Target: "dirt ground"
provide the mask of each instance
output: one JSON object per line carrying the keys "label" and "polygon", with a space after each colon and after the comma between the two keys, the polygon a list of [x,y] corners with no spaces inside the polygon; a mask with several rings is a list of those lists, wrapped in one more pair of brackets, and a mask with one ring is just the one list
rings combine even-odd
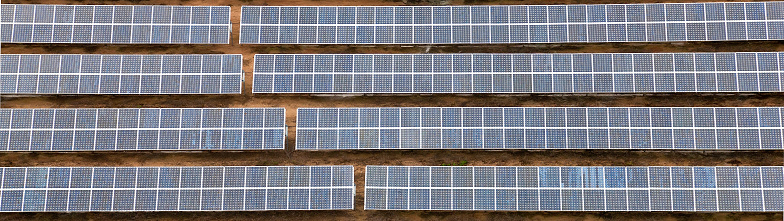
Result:
{"label": "dirt ground", "polygon": [[[784,106],[784,98],[781,93],[759,94],[688,94],[600,96],[459,96],[455,95],[409,96],[348,96],[252,95],[253,54],[274,53],[587,53],[618,52],[737,52],[784,51],[784,41],[659,43],[556,44],[538,45],[424,46],[360,45],[308,46],[286,45],[238,45],[240,5],[422,5],[427,3],[375,0],[344,1],[336,0],[273,0],[269,1],[249,0],[168,0],[116,1],[94,0],[11,0],[2,3],[63,4],[112,4],[227,5],[232,6],[233,31],[230,45],[78,45],[6,44],[1,47],[2,53],[49,54],[62,53],[129,54],[243,54],[246,74],[243,94],[200,96],[181,95],[145,96],[60,96],[2,97],[1,108],[152,108],[175,107],[285,107],[287,112],[287,123],[290,127],[286,151],[222,152],[65,153],[0,153],[0,166],[176,166],[293,165],[354,165],[357,190],[354,211],[211,212],[68,213],[26,213],[0,214],[0,220],[235,220],[488,220],[598,221],[623,220],[738,220],[746,221],[783,220],[782,213],[677,213],[655,212],[433,212],[411,211],[363,211],[364,195],[364,170],[366,165],[439,165],[467,160],[468,165],[523,166],[720,166],[728,165],[755,166],[784,165],[784,151],[647,151],[593,150],[491,151],[310,151],[293,151],[297,107],[411,107],[430,106],[453,107],[535,106],[568,107],[595,106],[666,107],[735,107]],[[508,1],[457,0],[450,4],[542,4],[631,3],[617,0],[542,0]],[[644,2],[690,2],[685,0]]]}

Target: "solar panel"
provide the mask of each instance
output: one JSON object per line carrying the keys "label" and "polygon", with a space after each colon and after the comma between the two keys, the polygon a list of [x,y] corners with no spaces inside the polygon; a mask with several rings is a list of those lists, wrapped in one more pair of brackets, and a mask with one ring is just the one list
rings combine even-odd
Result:
{"label": "solar panel", "polygon": [[736,211],[782,211],[782,166],[750,167],[523,167],[489,166],[450,167],[446,166],[367,166],[365,185],[365,210],[474,210],[497,211],[691,211],[695,212]]}
{"label": "solar panel", "polygon": [[784,53],[625,53],[603,54],[381,54],[255,54],[253,93],[305,93],[328,94],[377,93],[394,94],[475,93],[640,93],[717,92],[721,93],[740,92],[781,92],[784,68]]}
{"label": "solar panel", "polygon": [[242,54],[228,55],[215,54],[197,55],[84,55],[74,54],[49,54],[45,55],[23,54],[1,54],[0,59],[0,86],[0,93],[5,94],[237,94],[241,93],[241,85],[244,80],[244,73],[242,69]]}
{"label": "solar panel", "polygon": [[781,115],[784,111],[777,107],[750,108],[668,107],[647,108],[637,107],[480,107],[411,107],[407,108],[301,108],[297,109],[296,149],[304,150],[367,149],[652,149],[743,150],[762,149],[782,150],[782,136]]}
{"label": "solar panel", "polygon": [[133,108],[116,109],[103,108],[99,109],[0,109],[0,151],[124,151],[147,150],[249,150],[284,149],[286,131],[285,118],[285,109],[281,108]]}
{"label": "solar panel", "polygon": [[591,42],[656,42],[711,41],[784,40],[784,2],[738,2],[734,3],[686,3],[642,4],[558,5],[453,6],[340,6],[241,6],[240,44],[479,44]]}
{"label": "solar panel", "polygon": [[230,6],[175,6],[153,5],[44,5],[22,4],[4,4],[0,6],[2,12],[0,42],[5,43],[79,43],[102,44],[228,44],[231,32],[230,11]]}
{"label": "solar panel", "polygon": [[80,212],[175,211],[249,211],[272,210],[352,210],[355,191],[352,166],[251,166],[247,167],[50,167],[11,167],[1,168],[3,173],[0,206],[0,212]]}

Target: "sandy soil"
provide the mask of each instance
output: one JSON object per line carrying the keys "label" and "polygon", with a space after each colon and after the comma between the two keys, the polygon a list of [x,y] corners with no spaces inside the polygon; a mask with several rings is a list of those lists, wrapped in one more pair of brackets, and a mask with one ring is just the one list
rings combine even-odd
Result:
{"label": "sandy soil", "polygon": [[[784,106],[784,98],[781,93],[747,95],[741,94],[708,95],[704,94],[597,96],[466,96],[444,95],[422,96],[363,96],[339,97],[271,95],[255,95],[251,93],[253,54],[272,53],[561,53],[642,52],[725,52],[784,51],[784,41],[681,43],[628,43],[523,45],[395,46],[388,45],[370,46],[293,46],[238,45],[240,5],[406,5],[402,1],[365,0],[360,1],[314,0],[263,1],[253,0],[156,0],[146,1],[64,0],[11,0],[4,3],[65,4],[159,4],[182,5],[232,5],[233,36],[232,43],[227,45],[46,45],[27,44],[2,45],[2,53],[24,53],[43,54],[66,53],[127,54],[243,54],[246,77],[242,95],[188,96],[66,96],[2,97],[1,108],[47,108],[112,107],[116,108],[165,107],[285,107],[287,111],[287,125],[296,126],[296,107],[366,107],[433,106],[478,107],[501,106],[544,106],[561,107],[584,106],[630,106],[637,107],[660,106],[726,107],[743,106]],[[466,160],[468,165],[539,166],[551,165],[576,166],[709,166],[738,165],[759,166],[784,165],[784,151],[740,151],[736,152],[686,151],[559,150],[533,151],[329,151],[321,152],[293,151],[295,129],[290,127],[286,151],[228,152],[65,153],[0,153],[0,166],[148,166],[267,165],[354,165],[357,190],[354,211],[206,212],[72,213],[34,213],[0,214],[0,220],[233,220],[550,220],[554,221],[589,220],[593,221],[608,220],[783,220],[782,213],[674,213],[652,212],[431,212],[409,211],[363,211],[364,171],[366,165],[438,165]],[[456,0],[451,4],[547,4],[630,3],[616,0],[582,1],[575,0],[471,1]],[[690,2],[685,0],[644,2]]]}

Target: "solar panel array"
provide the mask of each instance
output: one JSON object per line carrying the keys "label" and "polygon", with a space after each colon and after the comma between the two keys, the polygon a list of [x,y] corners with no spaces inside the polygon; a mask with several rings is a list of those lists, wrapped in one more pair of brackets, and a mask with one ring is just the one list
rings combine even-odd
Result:
{"label": "solar panel array", "polygon": [[245,150],[284,149],[286,130],[284,108],[149,108],[101,109],[0,109],[0,151],[121,151],[144,150]]}
{"label": "solar panel array", "polygon": [[257,54],[255,60],[253,93],[483,93],[614,93],[669,92],[781,92],[784,79],[784,53],[673,53],[555,54],[383,54],[341,54],[279,55]]}
{"label": "solar panel array", "polygon": [[7,94],[239,94],[244,76],[242,69],[242,55],[217,55],[95,55],[63,54],[35,55],[2,54],[0,58],[0,93]]}
{"label": "solar panel array", "polygon": [[365,149],[698,149],[703,150],[716,149],[725,150],[748,149],[783,149],[781,118],[784,111],[777,107],[770,108],[633,108],[577,107],[573,108],[515,107],[511,108],[493,107],[462,108],[414,107],[410,108],[300,108],[297,113],[296,148],[302,150]]}
{"label": "solar panel array", "polygon": [[756,40],[784,40],[784,2],[739,2],[735,3],[693,3],[584,5],[522,5],[500,6],[365,6],[319,7],[313,6],[291,7],[259,6],[242,6],[240,44],[476,44],[499,43],[550,43],[573,42],[646,42]]}
{"label": "solar panel array", "polygon": [[228,44],[230,39],[231,27],[229,6],[176,6],[154,5],[42,5],[20,4],[3,4],[0,8],[2,12],[0,42],[5,43],[77,43],[116,44]]}
{"label": "solar panel array", "polygon": [[381,166],[367,166],[365,204],[365,210],[497,210],[520,211],[775,211],[783,212],[784,189],[782,185],[782,167],[576,167],[495,167]]}
{"label": "solar panel array", "polygon": [[2,189],[2,200],[0,200],[0,212],[38,212],[137,211],[246,211],[269,210],[353,210],[354,185],[353,180],[353,166],[284,166],[264,167],[252,166],[250,167],[115,167],[53,167],[3,168]]}

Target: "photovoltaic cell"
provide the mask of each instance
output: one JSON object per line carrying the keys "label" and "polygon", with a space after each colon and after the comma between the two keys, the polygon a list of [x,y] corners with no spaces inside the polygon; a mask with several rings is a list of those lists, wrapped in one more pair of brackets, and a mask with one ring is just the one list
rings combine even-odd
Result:
{"label": "photovoltaic cell", "polygon": [[2,13],[0,43],[71,43],[94,44],[228,44],[230,39],[231,27],[229,6],[174,6],[152,5],[37,5],[27,4],[3,4]]}
{"label": "photovoltaic cell", "polygon": [[208,55],[100,55],[54,54],[41,55],[25,54],[2,54],[0,58],[1,69],[0,74],[0,93],[7,94],[237,94],[241,93],[241,85],[244,80],[244,74],[242,70],[242,55],[224,55],[218,54]]}
{"label": "photovoltaic cell", "polygon": [[[0,204],[0,212],[103,212],[156,211],[250,211],[273,210],[352,210],[355,191],[352,166],[250,166],[245,167],[56,167],[0,168],[3,174]],[[28,185],[17,185],[22,181]]]}
{"label": "photovoltaic cell", "polygon": [[678,211],[701,212],[742,211],[782,211],[780,187],[752,185],[723,187],[715,184],[723,182],[745,183],[774,182],[782,177],[782,167],[593,167],[528,167],[482,166],[457,167],[439,166],[372,166],[366,168],[365,193],[365,210],[468,210],[491,211]]}
{"label": "photovoltaic cell", "polygon": [[211,108],[199,109],[193,108],[177,109],[130,108],[126,109],[0,109],[0,151],[123,151],[148,150],[244,150],[284,149],[286,130],[284,108]]}
{"label": "photovoltaic cell", "polygon": [[642,53],[586,54],[400,54],[396,55],[366,54],[317,55],[313,54],[255,54],[253,93],[266,93],[359,94],[370,93],[424,94],[445,93],[657,93],[704,92],[724,93],[745,92],[780,92],[784,68],[781,64],[782,53]]}
{"label": "photovoltaic cell", "polygon": [[784,8],[784,2],[741,2],[737,3],[693,3],[578,5],[434,6],[301,6],[243,6],[241,10],[240,44],[471,44],[593,42],[656,42],[711,41],[779,40],[784,39],[784,16],[780,15]]}
{"label": "photovoltaic cell", "polygon": [[688,149],[707,150],[782,149],[781,109],[777,107],[749,108],[717,108],[665,107],[649,108],[627,107],[576,107],[568,108],[546,107],[474,107],[467,108],[452,107],[411,107],[407,108],[301,108],[297,109],[296,149],[306,150],[359,149]]}

